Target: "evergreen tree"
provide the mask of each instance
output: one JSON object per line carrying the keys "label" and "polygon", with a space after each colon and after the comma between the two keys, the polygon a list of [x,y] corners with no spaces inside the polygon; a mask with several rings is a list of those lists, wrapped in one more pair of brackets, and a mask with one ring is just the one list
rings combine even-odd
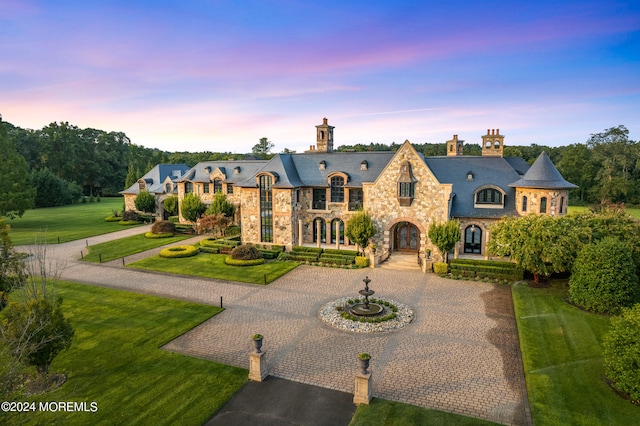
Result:
{"label": "evergreen tree", "polygon": [[21,217],[26,210],[33,207],[36,192],[32,185],[26,161],[22,155],[18,154],[12,141],[8,138],[5,126],[0,115],[0,181],[3,183],[0,186],[0,216],[17,217]]}

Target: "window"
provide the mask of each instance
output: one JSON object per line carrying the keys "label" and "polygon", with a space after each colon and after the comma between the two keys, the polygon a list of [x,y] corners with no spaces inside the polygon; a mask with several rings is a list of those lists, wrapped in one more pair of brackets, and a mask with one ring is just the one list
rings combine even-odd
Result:
{"label": "window", "polygon": [[522,201],[522,211],[525,212],[527,211],[527,206],[528,200],[527,196],[523,196]]}
{"label": "window", "polygon": [[499,190],[492,188],[487,188],[480,191],[476,194],[476,204],[489,204],[502,205],[503,200],[502,199],[502,194]]}
{"label": "window", "polygon": [[191,182],[185,182],[185,193],[192,193],[193,191],[193,183]]}
{"label": "window", "polygon": [[[336,238],[339,238],[339,241],[341,244],[344,243],[344,223],[342,220],[338,219],[333,219],[331,222],[331,243],[336,243]],[[340,227],[339,228],[339,232],[337,236],[336,234],[336,226]]]}
{"label": "window", "polygon": [[317,242],[318,236],[318,232],[320,232],[320,240],[322,243],[326,243],[326,223],[324,219],[320,218],[316,218],[313,222],[313,242]]}
{"label": "window", "polygon": [[400,182],[399,185],[399,197],[406,197],[413,198],[415,189],[414,184],[413,182]]}
{"label": "window", "polygon": [[481,254],[481,246],[482,230],[474,225],[470,225],[465,229],[464,248],[464,253]]}
{"label": "window", "polygon": [[559,210],[559,214],[563,214],[564,210],[564,197],[561,197],[560,200]]}
{"label": "window", "polygon": [[363,190],[360,188],[349,188],[349,197],[348,210],[353,211],[359,210],[363,205]]}
{"label": "window", "polygon": [[313,201],[312,208],[316,210],[326,210],[326,191],[323,187],[322,189],[313,189]]}
{"label": "window", "polygon": [[261,175],[259,178],[260,204],[260,215],[261,219],[260,223],[261,231],[261,242],[273,242],[273,222],[272,199],[272,177],[268,175]]}
{"label": "window", "polygon": [[334,176],[330,178],[331,198],[331,202],[337,202],[341,203],[344,202],[344,178],[341,176]]}
{"label": "window", "polygon": [[165,192],[168,193],[172,191],[172,184],[170,183],[166,183],[165,186]]}
{"label": "window", "polygon": [[226,185],[227,189],[227,194],[233,194],[233,186],[232,184],[228,184]]}
{"label": "window", "polygon": [[546,213],[547,211],[547,199],[546,197],[542,197],[540,201],[540,213]]}
{"label": "window", "polygon": [[218,179],[214,179],[213,184],[213,192],[215,193],[222,192],[222,180]]}
{"label": "window", "polygon": [[204,194],[208,194],[210,191],[210,187],[209,183],[203,183],[203,192]]}

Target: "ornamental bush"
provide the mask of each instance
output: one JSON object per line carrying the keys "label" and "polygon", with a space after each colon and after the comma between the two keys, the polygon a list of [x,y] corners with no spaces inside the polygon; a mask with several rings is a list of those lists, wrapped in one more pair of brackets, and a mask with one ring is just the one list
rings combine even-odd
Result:
{"label": "ornamental bush", "polygon": [[135,221],[137,222],[140,221],[140,216],[138,212],[131,210],[125,210],[122,214],[122,221],[130,222]]}
{"label": "ornamental bush", "polygon": [[249,260],[262,259],[263,255],[261,251],[252,245],[248,244],[244,244],[237,247],[232,250],[230,254],[231,258],[237,260]]}
{"label": "ornamental bush", "polygon": [[155,222],[152,227],[151,232],[155,234],[175,234],[176,231],[176,227],[174,223],[167,221],[158,221],[160,222]]}
{"label": "ornamental bush", "polygon": [[640,304],[636,304],[633,308],[625,308],[620,316],[612,318],[610,331],[605,335],[603,343],[603,357],[606,376],[612,381],[613,387],[623,393],[629,395],[630,399],[636,403],[640,403]]}
{"label": "ornamental bush", "polygon": [[232,266],[251,266],[263,264],[265,260],[263,258],[257,259],[243,260],[245,259],[234,259],[230,256],[225,257],[225,264]]}
{"label": "ornamental bush", "polygon": [[355,265],[358,267],[368,267],[369,265],[369,258],[367,257],[362,256],[358,256],[356,257],[355,258]]}
{"label": "ornamental bush", "polygon": [[569,283],[569,301],[595,313],[618,314],[623,307],[629,307],[640,300],[640,286],[635,271],[636,267],[629,246],[614,237],[606,237],[596,243],[585,245],[579,253],[575,261]]}
{"label": "ornamental bush", "polygon": [[198,253],[198,248],[190,245],[181,245],[179,246],[175,246],[164,249],[160,251],[160,256],[167,258],[181,258],[193,256]]}
{"label": "ornamental bush", "polygon": [[434,273],[441,275],[447,274],[448,272],[448,264],[445,262],[434,262],[433,267]]}
{"label": "ornamental bush", "polygon": [[171,237],[175,234],[169,233],[160,233],[146,232],[145,235],[145,237],[150,239],[167,238]]}

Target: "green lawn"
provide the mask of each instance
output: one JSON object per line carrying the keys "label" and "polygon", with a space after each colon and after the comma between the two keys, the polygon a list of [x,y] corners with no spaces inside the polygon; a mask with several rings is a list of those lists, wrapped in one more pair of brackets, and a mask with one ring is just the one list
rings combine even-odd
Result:
{"label": "green lawn", "polygon": [[123,198],[117,198],[102,198],[101,202],[83,203],[65,206],[27,210],[21,218],[12,219],[5,219],[5,223],[11,225],[11,237],[14,245],[32,244],[38,233],[46,231],[48,243],[66,242],[121,230],[126,228],[117,222],[107,222],[103,219],[112,214],[113,210],[121,211],[123,206]]}
{"label": "green lawn", "polygon": [[[587,211],[590,209],[588,206],[569,206],[568,211],[568,213],[580,212]],[[626,212],[633,217],[639,220],[640,220],[640,208],[626,208],[625,211]]]}
{"label": "green lawn", "polygon": [[146,238],[144,234],[140,234],[90,246],[89,247],[89,254],[84,256],[84,260],[94,262],[100,262],[100,254],[103,263],[115,259],[177,242],[192,237],[189,235],[176,235],[172,237],[164,238]]}
{"label": "green lawn", "polygon": [[51,366],[51,372],[65,372],[69,375],[66,383],[55,391],[36,397],[19,397],[19,401],[56,401],[97,402],[98,412],[53,413],[49,412],[0,414],[0,424],[96,424],[202,425],[247,381],[247,370],[190,357],[158,349],[164,344],[219,312],[219,308],[209,306],[66,282],[57,285],[58,292],[63,296],[65,312],[75,328],[75,335],[71,349],[61,353]]}
{"label": "green lawn", "polygon": [[257,284],[268,284],[297,267],[300,263],[291,261],[271,261],[261,265],[251,266],[230,266],[225,264],[224,260],[227,255],[201,253],[195,256],[184,258],[163,258],[159,256],[154,256],[127,264],[128,267],[169,273],[190,275],[194,276],[241,282]]}
{"label": "green lawn", "polygon": [[427,409],[407,404],[379,399],[374,397],[368,405],[363,405],[359,406],[349,426],[358,426],[381,425],[389,426],[428,425],[457,426],[470,425],[495,425],[495,423],[445,412]]}
{"label": "green lawn", "polygon": [[640,423],[640,408],[622,399],[606,384],[601,355],[601,341],[609,326],[609,318],[585,312],[564,302],[569,292],[566,285],[555,283],[552,288],[531,288],[523,284],[513,285],[513,296],[519,332],[530,404],[534,423],[538,425],[627,425]]}

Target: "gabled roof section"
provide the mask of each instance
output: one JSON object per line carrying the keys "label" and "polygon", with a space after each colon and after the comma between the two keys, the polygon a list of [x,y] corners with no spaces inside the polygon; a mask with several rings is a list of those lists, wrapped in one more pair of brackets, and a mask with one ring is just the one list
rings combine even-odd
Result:
{"label": "gabled roof section", "polygon": [[142,180],[146,182],[146,189],[151,193],[164,193],[164,183],[168,176],[174,183],[185,174],[190,168],[184,164],[158,164],[149,171],[128,188],[120,192],[122,194],[139,194],[139,181]]}
{"label": "gabled roof section", "polygon": [[526,173],[522,178],[508,185],[512,187],[548,189],[570,189],[577,188],[577,186],[565,180],[556,168],[546,152],[543,151]]}
{"label": "gabled roof section", "polygon": [[[435,175],[439,182],[451,184],[454,196],[451,204],[450,215],[454,217],[484,217],[488,218],[515,215],[515,190],[508,185],[515,180],[518,180],[521,176],[514,166],[527,170],[529,166],[524,160],[519,161],[512,157],[470,156],[425,156],[425,162]],[[488,186],[500,188],[505,194],[505,201],[504,208],[490,209],[480,209],[474,208],[474,193],[479,189]],[[468,179],[468,174],[472,174],[472,179]]]}

